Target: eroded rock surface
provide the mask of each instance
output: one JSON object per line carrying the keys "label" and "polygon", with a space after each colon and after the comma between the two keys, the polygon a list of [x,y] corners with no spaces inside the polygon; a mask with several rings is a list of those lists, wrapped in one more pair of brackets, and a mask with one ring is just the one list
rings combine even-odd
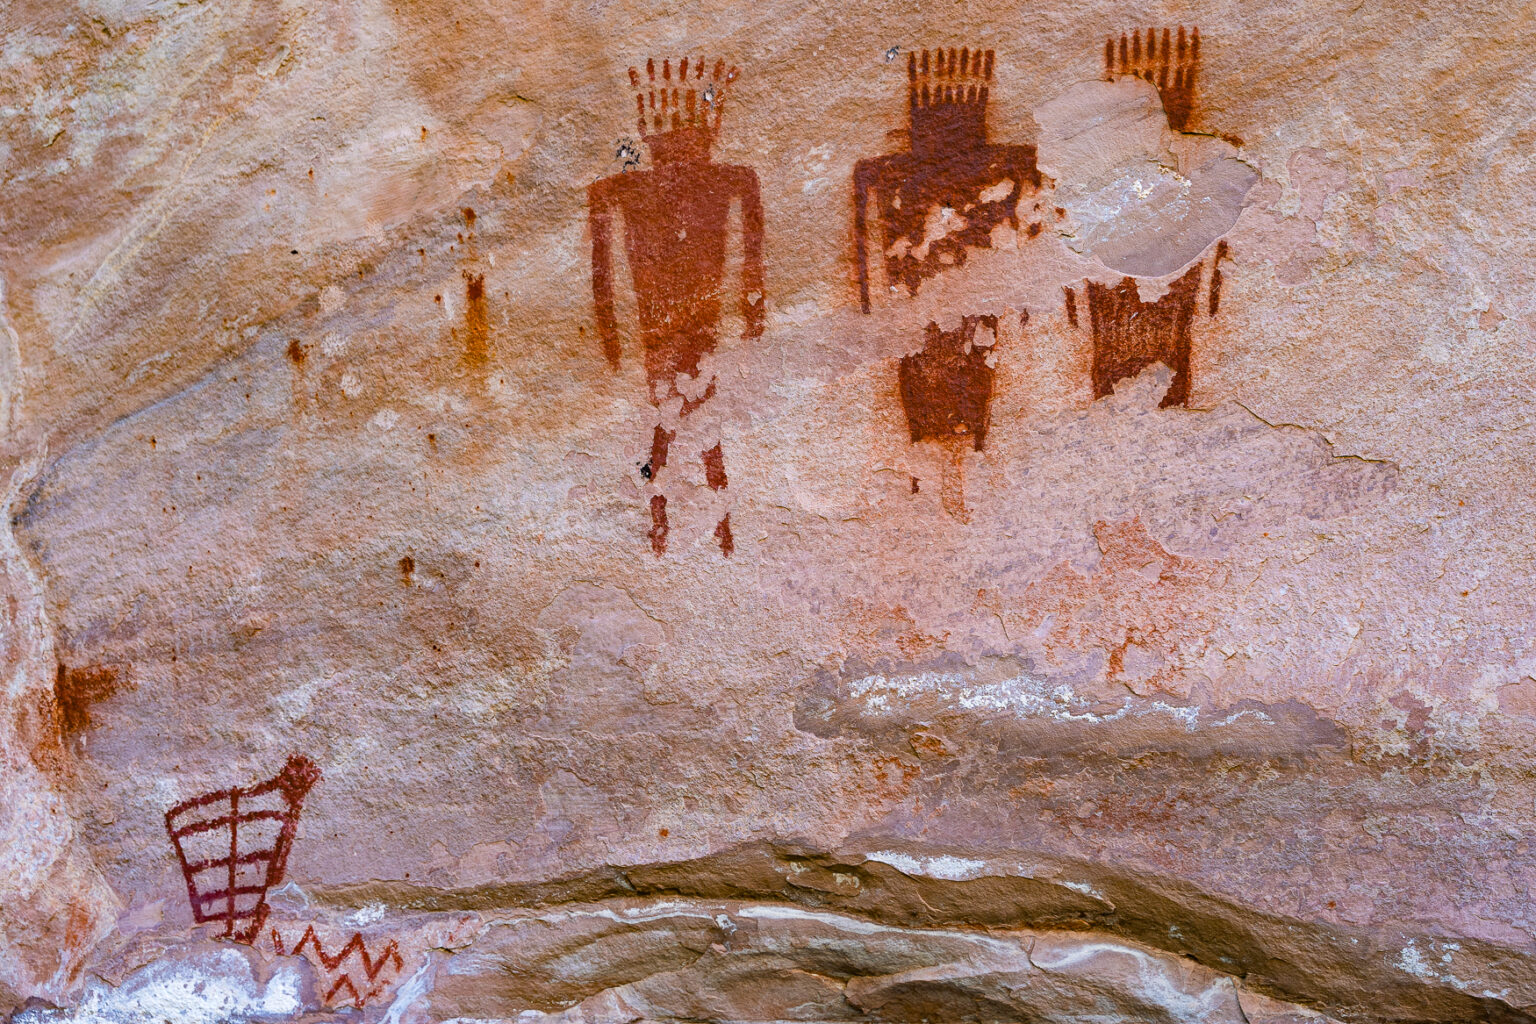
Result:
{"label": "eroded rock surface", "polygon": [[16,0],[0,12],[0,426],[0,1012],[19,1022],[440,1021],[1524,1021],[1536,1018],[1536,826],[1531,371],[1536,326],[1529,16],[1521,6],[1213,4],[1198,10],[1068,6],[562,5]]}

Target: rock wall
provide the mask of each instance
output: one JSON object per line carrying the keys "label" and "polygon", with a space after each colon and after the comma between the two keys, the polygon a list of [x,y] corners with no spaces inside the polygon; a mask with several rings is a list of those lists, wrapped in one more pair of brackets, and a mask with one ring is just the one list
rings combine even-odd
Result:
{"label": "rock wall", "polygon": [[962,5],[331,3],[284,0],[14,0],[1,11],[0,471],[8,514],[0,528],[0,1011],[16,1021],[640,1021],[1521,1021],[1536,1018],[1533,550],[1536,219],[1529,202],[1536,26],[1524,5],[1286,3]]}

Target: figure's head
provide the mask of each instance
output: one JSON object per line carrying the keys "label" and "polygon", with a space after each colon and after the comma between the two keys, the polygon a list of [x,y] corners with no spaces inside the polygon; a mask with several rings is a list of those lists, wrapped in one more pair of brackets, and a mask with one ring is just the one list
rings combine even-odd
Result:
{"label": "figure's head", "polygon": [[994,50],[946,49],[909,53],[909,83],[910,143],[913,153],[938,153],[979,147],[986,142],[985,114],[994,65]]}
{"label": "figure's head", "polygon": [[639,131],[657,163],[706,161],[720,126],[726,90],[739,74],[738,67],[727,69],[724,60],[718,60],[707,76],[705,61],[682,58],[674,69],[671,59],[664,59],[659,80],[654,59],[647,60],[647,80],[643,82],[635,67],[629,69],[630,81],[636,93]]}
{"label": "figure's head", "polygon": [[1108,36],[1105,45],[1105,79],[1111,81],[1127,75],[1141,78],[1155,85],[1163,102],[1169,125],[1174,131],[1185,131],[1194,110],[1196,82],[1200,61],[1201,36],[1197,26],[1188,32],[1181,24],[1175,37],[1171,29],[1162,28],[1160,46],[1157,29],[1147,29],[1144,40],[1140,30],[1120,35],[1118,42],[1118,63],[1116,59],[1116,39]]}

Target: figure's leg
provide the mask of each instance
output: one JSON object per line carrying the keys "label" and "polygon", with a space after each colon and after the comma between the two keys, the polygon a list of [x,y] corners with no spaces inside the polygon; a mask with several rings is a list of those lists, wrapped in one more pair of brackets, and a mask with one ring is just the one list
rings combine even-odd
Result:
{"label": "figure's leg", "polygon": [[667,410],[669,400],[675,391],[675,371],[672,354],[667,345],[665,336],[648,331],[643,338],[644,359],[650,402],[656,409],[657,421],[653,427],[650,457],[642,467],[641,474],[652,493],[649,502],[651,525],[648,535],[654,554],[659,558],[666,550],[669,529],[666,496],[657,492],[659,475],[667,463],[670,445],[678,435],[676,429],[668,430],[664,424],[674,418]]}
{"label": "figure's leg", "polygon": [[715,535],[719,543],[722,553],[726,557],[730,557],[734,551],[734,544],[730,524],[730,517],[728,511],[716,526]]}
{"label": "figure's leg", "polygon": [[[666,466],[670,444],[676,436],[676,431],[669,431],[658,422],[654,427],[649,459],[641,467],[640,474],[649,487],[654,488],[661,470]],[[665,552],[667,531],[666,500],[664,495],[657,493],[650,498],[652,525],[649,536],[654,553],[659,557]]]}
{"label": "figure's leg", "polygon": [[650,499],[650,507],[652,519],[652,526],[649,536],[654,554],[658,557],[662,556],[666,549],[668,527],[666,511],[666,496],[657,493]]}
{"label": "figure's leg", "polygon": [[712,490],[718,491],[726,487],[728,482],[723,460],[723,451],[720,443],[716,443],[712,448],[701,453],[706,473],[706,481]]}
{"label": "figure's leg", "polygon": [[642,475],[647,481],[655,482],[662,468],[666,466],[669,446],[676,436],[676,431],[668,431],[658,423],[654,428],[650,458],[642,469]]}
{"label": "figure's leg", "polygon": [[[713,447],[703,452],[702,456],[707,484],[713,490],[718,492],[726,488],[728,481],[723,459],[723,452],[721,444],[717,442]],[[717,524],[715,535],[725,556],[729,557],[734,552],[734,544],[729,521],[730,517],[727,509]]]}

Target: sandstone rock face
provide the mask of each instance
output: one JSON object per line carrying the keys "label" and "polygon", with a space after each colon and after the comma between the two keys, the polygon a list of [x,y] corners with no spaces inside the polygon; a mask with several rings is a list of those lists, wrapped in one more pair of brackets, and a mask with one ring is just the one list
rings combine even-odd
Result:
{"label": "sandstone rock face", "polygon": [[16,1021],[780,1021],[1409,1022],[1536,1020],[1536,780],[1536,592],[1532,588],[1536,222],[1531,203],[1536,25],[1519,3],[1075,5],[566,4],[111,0],[15,0],[0,11],[0,286],[0,1013]]}

